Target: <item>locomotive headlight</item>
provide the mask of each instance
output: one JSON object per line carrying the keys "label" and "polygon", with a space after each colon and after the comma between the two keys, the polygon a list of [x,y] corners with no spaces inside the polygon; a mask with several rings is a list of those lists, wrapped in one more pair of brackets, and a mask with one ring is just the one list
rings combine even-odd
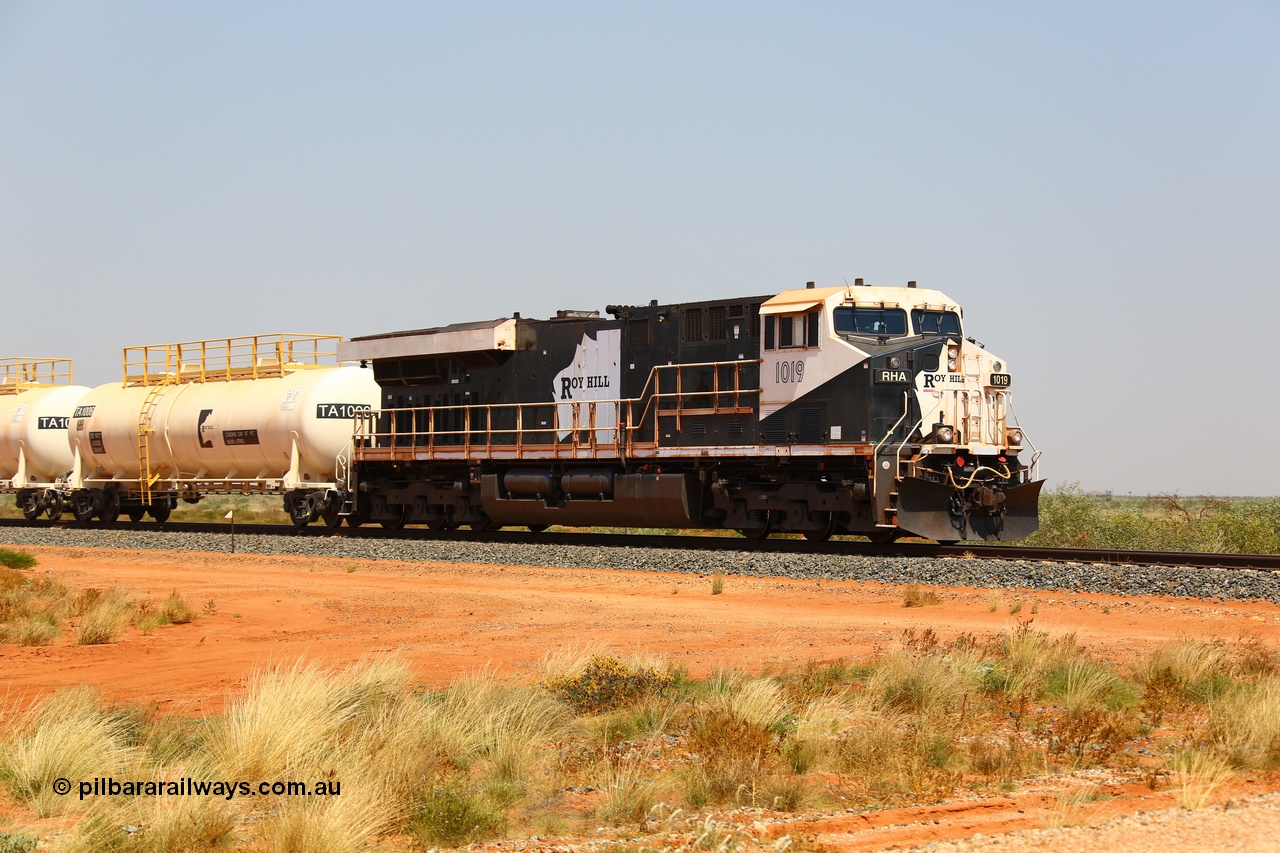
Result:
{"label": "locomotive headlight", "polygon": [[957,361],[953,358],[948,360],[948,369],[953,372],[957,370]]}
{"label": "locomotive headlight", "polygon": [[955,345],[948,346],[947,354],[949,359],[954,359],[958,358],[959,352],[959,347]]}
{"label": "locomotive headlight", "polygon": [[894,368],[900,368],[902,363],[900,357],[896,356],[891,356],[888,360],[889,367]]}
{"label": "locomotive headlight", "polygon": [[1022,430],[1014,428],[1007,431],[1007,441],[1010,446],[1021,446],[1023,439]]}
{"label": "locomotive headlight", "polygon": [[948,426],[942,426],[937,428],[935,435],[938,442],[941,443],[946,444],[951,442],[954,436],[954,432],[952,428]]}
{"label": "locomotive headlight", "polygon": [[1002,362],[997,360],[993,364],[993,372],[1001,372],[1003,368]]}

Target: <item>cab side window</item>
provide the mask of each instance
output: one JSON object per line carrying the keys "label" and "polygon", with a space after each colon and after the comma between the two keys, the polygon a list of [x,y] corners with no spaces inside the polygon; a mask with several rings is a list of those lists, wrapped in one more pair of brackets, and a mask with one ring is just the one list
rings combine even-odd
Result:
{"label": "cab side window", "polygon": [[900,309],[875,307],[838,307],[834,312],[835,329],[838,334],[886,337],[901,336],[906,334],[906,313]]}

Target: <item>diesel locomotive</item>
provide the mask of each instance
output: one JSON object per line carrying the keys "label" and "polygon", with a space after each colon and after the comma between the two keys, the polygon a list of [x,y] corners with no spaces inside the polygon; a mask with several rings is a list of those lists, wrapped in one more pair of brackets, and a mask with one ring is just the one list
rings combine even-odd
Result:
{"label": "diesel locomotive", "polygon": [[1006,363],[965,332],[961,307],[941,292],[925,288],[866,286],[860,278],[852,286],[794,289],[771,295],[675,304],[613,305],[599,311],[561,311],[549,319],[510,318],[358,337],[338,345],[337,356],[371,370],[380,392],[378,404],[356,412],[347,478],[337,490],[335,518],[390,527],[421,523],[431,528],[525,526],[537,531],[550,525],[730,529],[756,539],[783,530],[821,541],[835,534],[859,534],[884,543],[906,534],[939,540],[1024,538],[1037,528],[1038,452],[1022,432],[1012,405],[1013,375]]}

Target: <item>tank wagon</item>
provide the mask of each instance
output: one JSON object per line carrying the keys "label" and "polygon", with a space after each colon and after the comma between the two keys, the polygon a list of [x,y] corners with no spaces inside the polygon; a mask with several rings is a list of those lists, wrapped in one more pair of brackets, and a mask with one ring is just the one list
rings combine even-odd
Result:
{"label": "tank wagon", "polygon": [[51,519],[59,519],[63,510],[62,489],[74,462],[67,440],[67,425],[77,403],[90,389],[72,383],[73,365],[70,359],[13,357],[0,359],[0,492],[12,494],[27,520],[33,520],[46,512]]}
{"label": "tank wagon", "polygon": [[322,518],[335,525],[348,494],[349,459],[354,413],[377,407],[379,392],[370,370],[338,365],[335,355],[338,336],[278,334],[127,348],[123,352],[123,381],[92,388],[77,403],[67,426],[72,462],[66,485],[67,499],[77,520],[115,520],[121,513],[138,522],[145,514],[164,522],[179,499],[193,504],[206,494],[280,494],[296,525]]}
{"label": "tank wagon", "polygon": [[339,358],[369,364],[380,389],[381,413],[358,414],[353,453],[355,500],[346,511],[354,525],[374,521],[390,528],[417,522],[434,528],[526,525],[536,531],[552,524],[734,529],[753,539],[788,530],[818,541],[837,533],[862,534],[883,542],[907,533],[939,540],[1023,538],[1037,527],[1038,453],[1026,440],[1013,412],[1010,367],[964,331],[961,307],[938,290],[865,286],[860,278],[854,286],[794,289],[773,295],[688,303],[608,307],[605,311],[561,311],[545,321],[519,317],[355,338],[338,347]]}

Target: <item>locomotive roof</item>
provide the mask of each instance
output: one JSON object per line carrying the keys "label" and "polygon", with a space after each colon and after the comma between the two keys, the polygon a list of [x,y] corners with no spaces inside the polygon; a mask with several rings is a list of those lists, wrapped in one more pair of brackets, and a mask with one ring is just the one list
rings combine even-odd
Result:
{"label": "locomotive roof", "polygon": [[501,318],[495,320],[456,324],[440,327],[355,337],[338,345],[338,358],[343,361],[388,359],[456,353],[515,349],[517,318]]}
{"label": "locomotive roof", "polygon": [[766,301],[761,307],[761,314],[781,313],[801,311],[819,304],[835,301],[866,305],[889,305],[906,308],[925,307],[941,308],[959,311],[960,306],[938,290],[909,287],[846,286],[842,287],[809,288],[784,291]]}

